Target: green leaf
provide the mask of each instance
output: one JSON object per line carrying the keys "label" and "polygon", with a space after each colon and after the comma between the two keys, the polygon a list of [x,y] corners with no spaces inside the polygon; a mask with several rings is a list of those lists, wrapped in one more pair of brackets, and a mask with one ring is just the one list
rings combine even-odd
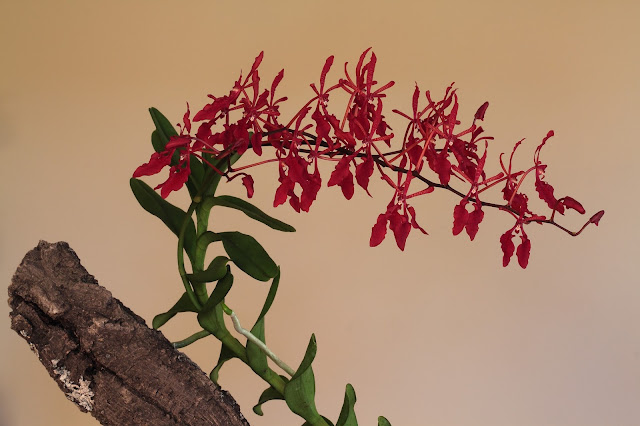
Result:
{"label": "green leaf", "polygon": [[223,301],[225,297],[230,290],[233,284],[233,276],[228,265],[226,267],[226,273],[222,279],[220,279],[202,309],[203,312],[216,306]]}
{"label": "green leaf", "polygon": [[[262,310],[255,324],[251,330],[252,334],[265,344],[265,316],[272,304],[276,294],[279,283],[280,276],[279,272],[274,278]],[[266,355],[256,344],[249,340],[247,343],[246,348],[248,363],[254,372],[266,380],[266,376],[269,369],[267,357]]]}
{"label": "green leaf", "polygon": [[207,203],[211,206],[222,206],[239,210],[249,217],[260,222],[265,224],[273,229],[285,232],[295,232],[295,228],[283,222],[268,215],[252,204],[246,201],[236,197],[225,195],[209,198],[203,202]]}
{"label": "green leaf", "polygon": [[[253,407],[253,412],[260,416],[263,416],[262,405],[267,402],[273,400],[284,400],[284,398],[277,390],[272,387],[269,387],[260,395],[258,403]],[[288,381],[288,379],[284,376],[280,376],[283,380]]]}
{"label": "green leaf", "polygon": [[187,216],[186,212],[165,200],[148,185],[144,182],[135,178],[130,178],[130,185],[133,192],[140,205],[147,211],[158,218],[178,237],[182,226],[186,219],[188,222],[184,238],[184,247],[187,254],[193,263],[196,238],[195,226],[192,219]]}
{"label": "green leaf", "polygon": [[353,387],[351,384],[347,384],[346,388],[344,401],[336,426],[356,426],[358,425],[355,413],[354,406],[356,402],[356,395]]}
{"label": "green leaf", "polygon": [[[269,369],[266,355],[256,344],[249,340],[246,345],[247,360],[250,367],[256,374],[262,377],[266,374]],[[264,318],[260,318],[251,330],[251,334],[252,334],[265,344],[265,329]]]}
{"label": "green leaf", "polygon": [[225,232],[216,234],[222,241],[226,252],[232,261],[243,271],[255,279],[261,281],[267,281],[278,274],[278,267],[269,256],[261,245],[251,236],[238,232]]}
{"label": "green leaf", "polygon": [[232,359],[237,357],[232,350],[225,345],[223,343],[218,361],[216,365],[209,375],[211,380],[218,385],[219,373],[225,362]]}
{"label": "green leaf", "polygon": [[224,323],[222,307],[220,304],[233,285],[233,275],[231,274],[229,266],[227,264],[227,274],[221,279],[219,281],[209,298],[202,308],[197,317],[198,321],[202,328],[210,332],[219,338],[224,335],[229,334]]}
{"label": "green leaf", "polygon": [[186,292],[182,294],[179,300],[175,303],[173,307],[166,312],[155,316],[152,322],[152,326],[154,329],[158,329],[172,318],[178,313],[183,312],[197,312],[197,311],[191,300]]}
{"label": "green leaf", "polygon": [[280,276],[280,270],[278,266],[278,270],[276,275],[273,279],[270,289],[264,303],[263,308],[258,318],[259,319],[264,318],[267,313],[272,305],[276,295],[279,286]]}
{"label": "green leaf", "polygon": [[227,271],[226,265],[230,259],[224,256],[218,256],[212,260],[209,266],[205,270],[191,274],[187,274],[187,277],[191,283],[206,283],[220,280],[222,278],[226,275]]}
{"label": "green leaf", "polygon": [[152,133],[151,140],[154,151],[159,152],[163,152],[167,142],[163,142],[163,141],[158,130],[154,130]]}
{"label": "green leaf", "polygon": [[[178,134],[174,127],[166,117],[157,109],[152,107],[149,110],[152,119],[156,127],[157,135],[157,141],[154,145],[154,149],[158,152],[164,151],[166,145],[169,141],[172,136],[177,136]],[[154,137],[152,132],[152,144],[154,141]]]}
{"label": "green leaf", "polygon": [[190,193],[191,197],[194,198],[198,193],[202,184],[204,183],[205,175],[205,170],[203,164],[197,156],[191,154],[189,163],[190,167],[190,173],[189,178],[186,184]]}
{"label": "green leaf", "polygon": [[305,419],[308,422],[313,423],[319,421],[321,417],[317,411],[314,400],[315,396],[315,380],[311,364],[317,352],[317,347],[315,335],[312,335],[304,357],[298,369],[285,387],[285,400],[291,411]]}
{"label": "green leaf", "polygon": [[378,426],[391,426],[391,423],[383,416],[379,416],[378,419]]}

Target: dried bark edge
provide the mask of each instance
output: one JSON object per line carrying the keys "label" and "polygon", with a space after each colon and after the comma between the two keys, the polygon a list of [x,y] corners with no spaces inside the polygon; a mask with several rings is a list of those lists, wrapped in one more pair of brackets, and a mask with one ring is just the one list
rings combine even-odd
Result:
{"label": "dried bark edge", "polygon": [[226,392],[210,381],[207,375],[184,354],[176,350],[160,332],[147,327],[144,320],[127,308],[97,281],[81,264],[79,258],[66,242],[50,243],[41,240],[37,247],[27,253],[13,277],[9,289],[11,327],[25,340],[63,392],[82,412],[90,412],[102,425],[248,425],[234,399]]}

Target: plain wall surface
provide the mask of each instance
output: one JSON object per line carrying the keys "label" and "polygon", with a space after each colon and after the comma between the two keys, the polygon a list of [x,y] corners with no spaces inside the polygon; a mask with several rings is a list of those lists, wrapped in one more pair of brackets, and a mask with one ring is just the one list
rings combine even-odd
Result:
{"label": "plain wall surface", "polygon": [[[267,343],[291,365],[299,365],[311,333],[318,337],[318,354],[314,363],[319,411],[336,421],[347,383],[353,383],[358,397],[356,412],[361,425],[375,425],[378,414],[397,425],[490,426],[640,425],[640,309],[638,187],[640,77],[640,3],[629,1],[543,1],[539,2],[475,1],[275,1],[264,2],[174,1],[4,1],[0,6],[0,159],[0,276],[7,285],[24,254],[41,240],[68,241],[90,273],[147,322],[174,303],[183,291],[175,263],[175,237],[157,220],[139,208],[127,182],[135,168],[150,158],[152,122],[146,109],[155,106],[177,124],[189,102],[194,112],[208,101],[207,94],[226,94],[242,69],[246,72],[260,50],[266,52],[260,74],[266,87],[281,68],[286,70],[279,94],[290,98],[282,112],[291,114],[313,95],[308,83],[317,82],[327,55],[337,56],[329,80],[341,78],[344,61],[354,67],[361,52],[371,46],[378,56],[377,81],[396,81],[384,102],[391,126],[400,129],[406,124],[390,112],[394,108],[409,112],[415,82],[439,96],[455,80],[460,100],[460,116],[467,125],[482,102],[491,102],[483,126],[491,136],[489,169],[497,171],[497,156],[525,137],[518,159],[524,168],[531,163],[534,149],[551,128],[556,134],[542,153],[557,195],[569,195],[584,203],[587,217],[570,213],[560,221],[575,230],[596,210],[607,210],[601,224],[574,238],[550,226],[528,226],[532,249],[529,268],[502,267],[499,237],[513,222],[506,214],[488,209],[475,241],[451,233],[454,194],[439,192],[414,200],[419,222],[431,235],[411,234],[404,252],[399,251],[390,237],[378,248],[368,248],[371,228],[391,197],[388,186],[374,178],[370,197],[359,191],[347,202],[337,188],[323,188],[309,214],[297,214],[287,206],[271,208],[278,175],[274,164],[255,170],[255,205],[298,228],[295,234],[282,234],[226,211],[212,219],[217,230],[238,230],[256,236],[283,270],[279,294],[267,318]],[[23,340],[9,329],[8,306],[1,304],[0,424],[13,426],[97,424],[67,401]],[[237,400],[252,426],[302,424],[281,400],[265,404],[262,419],[251,411],[265,385],[240,362],[231,362],[221,371],[220,382]],[[239,276],[228,300],[246,327],[254,322],[269,286]],[[220,345],[214,339],[204,339],[184,351],[207,372],[214,366]],[[162,328],[169,339],[179,340],[198,330],[194,317],[186,315]],[[244,190],[235,180],[222,190],[242,197]],[[186,199],[179,195],[169,199],[186,209]]]}

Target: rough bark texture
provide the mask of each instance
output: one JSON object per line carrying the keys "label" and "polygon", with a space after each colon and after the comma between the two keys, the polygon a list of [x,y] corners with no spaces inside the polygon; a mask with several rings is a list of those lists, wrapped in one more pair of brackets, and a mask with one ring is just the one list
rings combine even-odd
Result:
{"label": "rough bark texture", "polygon": [[148,328],[143,319],[133,313],[103,287],[85,270],[75,252],[64,242],[52,244],[43,241],[27,254],[18,268],[9,287],[9,303],[11,307],[11,327],[23,337],[65,394],[81,411],[88,412],[104,425],[248,425],[234,399],[216,385],[185,355],[174,349],[161,333]]}

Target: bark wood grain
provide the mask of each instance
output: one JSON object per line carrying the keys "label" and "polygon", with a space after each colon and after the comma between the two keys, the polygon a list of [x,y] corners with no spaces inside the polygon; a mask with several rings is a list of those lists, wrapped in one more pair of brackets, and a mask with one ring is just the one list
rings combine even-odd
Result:
{"label": "bark wood grain", "polygon": [[67,397],[83,411],[88,412],[104,425],[248,425],[234,399],[211,381],[206,374],[185,355],[174,348],[161,333],[147,327],[144,320],[127,308],[86,271],[74,251],[64,241],[52,244],[41,241],[36,248],[27,253],[17,270],[9,287],[11,328],[23,337]]}

